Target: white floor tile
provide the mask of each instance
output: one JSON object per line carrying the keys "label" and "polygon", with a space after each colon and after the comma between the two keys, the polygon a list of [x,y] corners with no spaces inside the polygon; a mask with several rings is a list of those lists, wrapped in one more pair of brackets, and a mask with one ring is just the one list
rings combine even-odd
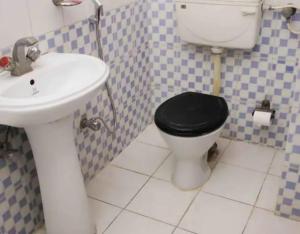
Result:
{"label": "white floor tile", "polygon": [[264,180],[265,174],[258,172],[226,164],[222,163],[219,163],[213,172],[211,177],[205,185],[204,184],[203,190],[208,192],[226,197],[235,200],[243,202],[254,205],[256,199]]}
{"label": "white floor tile", "polygon": [[281,176],[282,171],[284,164],[284,160],[285,152],[283,151],[277,151],[276,153],[270,169],[269,174],[275,175],[277,176]]}
{"label": "white floor tile", "polygon": [[137,141],[138,139],[138,141],[161,147],[168,148],[168,146],[161,136],[159,132],[159,131],[154,123],[150,125],[138,136]]}
{"label": "white floor tile", "polygon": [[255,170],[262,172],[267,172],[269,168],[275,153],[275,150],[271,148],[253,144],[243,142],[233,141],[223,154],[221,161],[227,163]]}
{"label": "white floor tile", "polygon": [[99,234],[103,232],[114,219],[120,212],[122,210],[118,208],[102,202],[91,199],[89,199],[90,209],[93,215],[93,218],[97,228],[97,233]]}
{"label": "white floor tile", "polygon": [[175,234],[192,234],[194,233],[190,232],[183,230],[179,228],[177,228],[174,233]]}
{"label": "white floor tile", "polygon": [[87,189],[88,195],[98,199],[118,206],[123,207],[127,204],[138,191],[146,181],[149,177],[139,174],[123,169],[111,166],[108,166],[104,169],[88,184]]}
{"label": "white floor tile", "polygon": [[107,230],[104,234],[155,234],[171,234],[174,228],[174,227],[154,220],[149,218],[126,211],[124,211],[114,222]]}
{"label": "white floor tile", "polygon": [[169,150],[153,146],[139,142],[133,141],[111,164],[121,167],[142,173],[149,175],[152,175],[155,171],[160,165],[170,152]]}
{"label": "white floor tile", "polygon": [[135,198],[128,207],[128,209],[136,212],[146,216],[152,217],[156,219],[161,220],[168,223],[176,225],[184,213],[189,204],[192,200],[196,193],[196,191],[182,191],[173,186],[171,183],[164,181],[155,179],[151,179]]}
{"label": "white floor tile", "polygon": [[165,161],[157,171],[154,175],[155,179],[156,178],[162,179],[167,181],[171,181],[172,172],[173,170],[174,156],[172,153]]}
{"label": "white floor tile", "polygon": [[259,207],[270,210],[270,211],[274,211],[276,205],[277,197],[281,179],[280,178],[280,177],[269,175],[268,175],[265,181],[261,192],[260,193],[258,201],[256,205],[258,207]]}
{"label": "white floor tile", "polygon": [[252,206],[237,202],[227,199],[200,192],[196,199],[183,219],[179,226],[185,229],[190,230],[197,233],[206,234],[206,233],[213,234],[241,234],[246,224],[252,209]]}
{"label": "white floor tile", "polygon": [[299,234],[300,232],[300,222],[298,222],[287,219],[274,215],[272,212],[256,208],[251,218],[250,219],[244,234]]}

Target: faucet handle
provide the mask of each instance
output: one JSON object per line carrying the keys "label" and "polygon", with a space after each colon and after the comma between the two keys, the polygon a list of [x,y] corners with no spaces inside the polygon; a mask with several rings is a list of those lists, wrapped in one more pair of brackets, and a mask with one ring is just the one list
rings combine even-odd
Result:
{"label": "faucet handle", "polygon": [[37,60],[41,54],[41,52],[37,46],[32,46],[34,47],[31,47],[28,49],[26,57],[30,59],[33,62]]}

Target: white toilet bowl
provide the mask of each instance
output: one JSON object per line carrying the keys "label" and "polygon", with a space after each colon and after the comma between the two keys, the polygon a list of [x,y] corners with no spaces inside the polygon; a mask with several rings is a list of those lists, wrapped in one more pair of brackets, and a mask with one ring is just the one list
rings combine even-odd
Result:
{"label": "white toilet bowl", "polygon": [[185,190],[189,190],[194,189],[204,184],[208,179],[211,173],[207,160],[207,155],[208,151],[217,140],[224,126],[229,113],[227,104],[223,98],[194,92],[186,92],[169,99],[160,105],[156,111],[155,116],[155,123],[164,139],[172,151],[175,157],[172,178],[173,183],[179,188]]}
{"label": "white toilet bowl", "polygon": [[208,150],[212,147],[219,137],[224,126],[223,124],[220,128],[206,135],[195,137],[180,137],[171,135],[164,132],[160,130],[161,135],[168,145],[173,153],[174,157],[174,162],[172,176],[172,181],[175,186],[183,190],[191,190],[199,187],[205,183],[209,178],[211,173],[211,169],[208,165],[207,158],[207,154]]}

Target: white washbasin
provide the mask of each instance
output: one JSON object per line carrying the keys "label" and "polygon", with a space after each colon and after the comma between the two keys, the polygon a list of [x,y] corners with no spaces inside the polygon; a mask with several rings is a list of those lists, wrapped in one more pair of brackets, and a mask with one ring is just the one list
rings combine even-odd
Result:
{"label": "white washbasin", "polygon": [[95,230],[89,210],[88,200],[78,158],[78,153],[74,142],[73,129],[73,112],[82,105],[86,103],[97,94],[99,88],[107,79],[109,72],[108,66],[97,58],[85,55],[49,53],[43,56],[34,64],[32,72],[19,77],[13,77],[8,73],[0,75],[0,124],[24,127],[31,145],[38,174],[42,198],[47,234],[94,234]]}
{"label": "white washbasin", "polygon": [[[85,55],[73,54],[68,54],[50,53],[41,57],[34,65],[34,70],[31,72],[19,77],[11,77],[9,73],[4,74],[0,76],[0,124],[10,125],[20,127],[50,122],[54,121],[70,114],[77,108],[88,101],[95,90],[99,87],[106,81],[109,71],[108,66],[103,62],[97,58]],[[29,84],[33,79],[34,85]]]}

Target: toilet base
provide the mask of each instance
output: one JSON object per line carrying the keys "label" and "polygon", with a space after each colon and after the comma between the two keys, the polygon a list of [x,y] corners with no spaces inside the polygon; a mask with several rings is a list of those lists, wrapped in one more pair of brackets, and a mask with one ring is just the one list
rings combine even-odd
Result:
{"label": "toilet base", "polygon": [[209,178],[211,173],[211,170],[207,162],[207,152],[206,155],[202,157],[197,160],[181,160],[175,159],[174,170],[173,169],[172,181],[175,186],[182,190],[192,190],[202,186]]}

